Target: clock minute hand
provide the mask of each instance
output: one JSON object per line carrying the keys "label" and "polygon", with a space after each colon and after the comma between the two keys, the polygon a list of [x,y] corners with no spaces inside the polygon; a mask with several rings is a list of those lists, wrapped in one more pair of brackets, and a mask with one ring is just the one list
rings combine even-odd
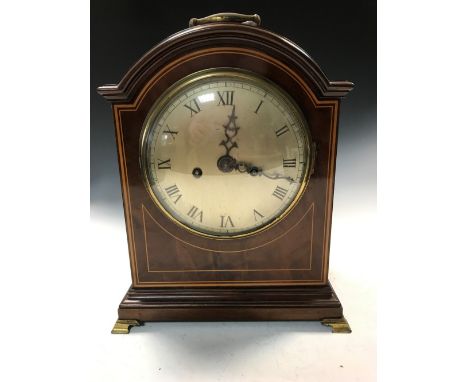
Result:
{"label": "clock minute hand", "polygon": [[226,173],[232,171],[236,166],[236,160],[229,154],[233,148],[238,148],[238,144],[233,139],[237,134],[240,127],[237,126],[236,121],[237,117],[235,114],[235,105],[233,105],[232,111],[230,115],[228,115],[228,121],[223,127],[224,129],[225,139],[221,141],[219,145],[224,146],[226,153],[217,159],[217,166],[219,170]]}
{"label": "clock minute hand", "polygon": [[238,143],[233,141],[233,138],[237,135],[239,128],[236,123],[237,116],[235,114],[235,105],[234,105],[231,113],[228,117],[229,121],[223,126],[225,131],[225,135],[226,139],[221,141],[220,145],[224,146],[226,150],[226,156],[230,156],[230,151],[234,148],[238,148]]}

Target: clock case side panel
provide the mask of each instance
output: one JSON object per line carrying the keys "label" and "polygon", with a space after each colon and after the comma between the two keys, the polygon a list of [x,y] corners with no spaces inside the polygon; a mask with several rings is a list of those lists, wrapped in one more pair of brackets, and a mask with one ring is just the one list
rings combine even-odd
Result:
{"label": "clock case side panel", "polygon": [[[288,54],[295,59],[297,66],[310,73],[309,84],[318,98],[323,99],[336,100],[352,88],[352,84],[347,82],[332,82],[328,81],[316,64],[299,48],[289,41],[264,29],[228,24],[219,24],[192,28],[172,36],[152,50],[131,68],[122,81],[117,85],[106,86],[99,88],[99,92],[114,104],[114,117],[120,121],[120,111],[129,110],[141,90],[152,77],[156,70],[180,54],[180,50],[187,50],[187,43],[194,49],[200,49],[209,45],[213,45],[213,39],[218,39],[220,45],[232,45],[241,40],[245,43],[246,39],[251,38],[253,46],[257,48],[263,44],[269,47],[271,53],[277,51],[281,58]],[[133,235],[134,225],[131,212],[132,204],[125,190],[124,183],[128,183],[123,171],[127,163],[121,140],[119,155],[119,163],[123,191],[125,212],[132,270],[132,278],[134,285],[145,286],[138,281],[137,258],[135,254],[135,239]],[[323,256],[324,261],[328,262],[329,245]],[[116,124],[117,139],[121,138],[121,125],[118,129]],[[334,166],[329,176],[334,177]],[[334,147],[332,156],[336,154],[336,147]],[[328,240],[330,228],[327,226]],[[207,35],[212,40],[206,40]],[[332,191],[329,197],[332,201]],[[326,276],[322,283],[326,282]]]}
{"label": "clock case side panel", "polygon": [[136,261],[135,247],[133,233],[133,223],[131,213],[131,205],[128,194],[128,184],[125,153],[120,120],[121,118],[119,108],[113,103],[112,108],[114,123],[114,128],[117,151],[122,199],[124,211],[124,216],[126,229],[128,250],[132,281],[132,285],[136,285],[139,283],[138,276],[138,271]]}
{"label": "clock case side panel", "polygon": [[336,103],[334,110],[335,115],[334,136],[334,140],[331,144],[330,171],[329,179],[328,177],[327,181],[329,184],[329,191],[327,195],[328,200],[327,205],[328,210],[327,213],[327,223],[325,236],[326,238],[326,246],[324,255],[324,259],[325,263],[324,266],[326,281],[328,282],[329,265],[330,257],[331,231],[332,231],[333,213],[334,200],[335,182],[336,168],[337,154],[339,131],[340,110],[341,106],[341,100],[339,99]]}

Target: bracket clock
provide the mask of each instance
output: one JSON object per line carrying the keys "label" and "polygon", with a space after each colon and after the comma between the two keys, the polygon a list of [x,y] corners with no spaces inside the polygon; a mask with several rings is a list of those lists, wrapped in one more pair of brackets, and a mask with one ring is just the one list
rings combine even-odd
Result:
{"label": "bracket clock", "polygon": [[149,321],[320,320],[337,332],[350,332],[340,302],[328,281],[328,267],[339,109],[340,101],[354,86],[350,81],[330,82],[315,62],[299,47],[288,39],[260,27],[260,16],[224,13],[190,20],[189,28],[171,36],[153,48],[134,64],[117,85],[103,85],[97,91],[112,104],[114,119],[132,279],[132,284],[119,306],[118,319],[112,333],[128,333],[130,327]]}

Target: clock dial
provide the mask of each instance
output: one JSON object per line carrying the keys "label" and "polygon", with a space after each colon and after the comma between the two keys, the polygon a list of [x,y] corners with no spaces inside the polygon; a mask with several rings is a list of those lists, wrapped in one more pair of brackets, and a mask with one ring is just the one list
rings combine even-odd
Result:
{"label": "clock dial", "polygon": [[148,190],[156,203],[174,220],[188,229],[202,234],[219,237],[231,237],[253,233],[265,228],[282,218],[292,208],[304,189],[309,165],[309,147],[306,123],[299,109],[280,88],[264,79],[248,73],[234,70],[209,70],[189,77],[179,82],[155,104],[146,122],[142,141],[141,162]]}

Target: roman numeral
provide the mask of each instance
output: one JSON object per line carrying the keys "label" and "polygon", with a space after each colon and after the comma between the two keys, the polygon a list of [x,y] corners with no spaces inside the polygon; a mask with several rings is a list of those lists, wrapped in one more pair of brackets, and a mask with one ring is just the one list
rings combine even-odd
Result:
{"label": "roman numeral", "polygon": [[199,218],[199,221],[202,222],[203,216],[203,211],[198,212],[198,208],[194,206],[193,205],[187,214],[189,216],[193,219]]}
{"label": "roman numeral", "polygon": [[256,210],[255,209],[253,210],[254,216],[255,221],[257,221],[257,217],[258,215],[259,219],[263,218],[264,216]]}
{"label": "roman numeral", "polygon": [[175,135],[179,134],[178,133],[178,131],[172,131],[168,125],[166,125],[167,129],[168,130],[164,130],[163,133],[170,134],[173,139],[175,140]]}
{"label": "roman numeral", "polygon": [[221,220],[221,224],[220,226],[224,228],[227,228],[228,224],[230,224],[232,228],[234,225],[230,216],[220,216]]}
{"label": "roman numeral", "polygon": [[233,103],[234,91],[222,91],[224,92],[217,91],[219,98],[218,106],[222,104],[223,106],[226,105],[233,105]]}
{"label": "roman numeral", "polygon": [[284,125],[284,126],[280,128],[280,129],[275,132],[276,136],[279,137],[289,131],[288,127],[286,126],[288,125]]}
{"label": "roman numeral", "polygon": [[172,185],[172,186],[165,188],[166,191],[170,198],[171,197],[175,197],[174,205],[175,204],[176,204],[181,197],[182,196],[176,184]]}
{"label": "roman numeral", "polygon": [[276,197],[282,201],[286,195],[288,190],[283,188],[279,186],[277,186],[272,195]]}
{"label": "roman numeral", "polygon": [[259,104],[254,112],[254,113],[258,114],[258,112],[263,103],[263,100],[261,100]]}
{"label": "roman numeral", "polygon": [[171,169],[171,166],[170,159],[164,160],[162,160],[158,159],[158,169]]}
{"label": "roman numeral", "polygon": [[191,114],[191,117],[201,111],[200,107],[196,100],[196,98],[194,98],[188,103],[183,106],[190,110]]}
{"label": "roman numeral", "polygon": [[296,158],[292,159],[283,159],[283,167],[296,167]]}
{"label": "roman numeral", "polygon": [[166,188],[165,189],[168,195],[171,197],[176,194],[179,193],[179,189],[178,188],[175,184],[171,186]]}

